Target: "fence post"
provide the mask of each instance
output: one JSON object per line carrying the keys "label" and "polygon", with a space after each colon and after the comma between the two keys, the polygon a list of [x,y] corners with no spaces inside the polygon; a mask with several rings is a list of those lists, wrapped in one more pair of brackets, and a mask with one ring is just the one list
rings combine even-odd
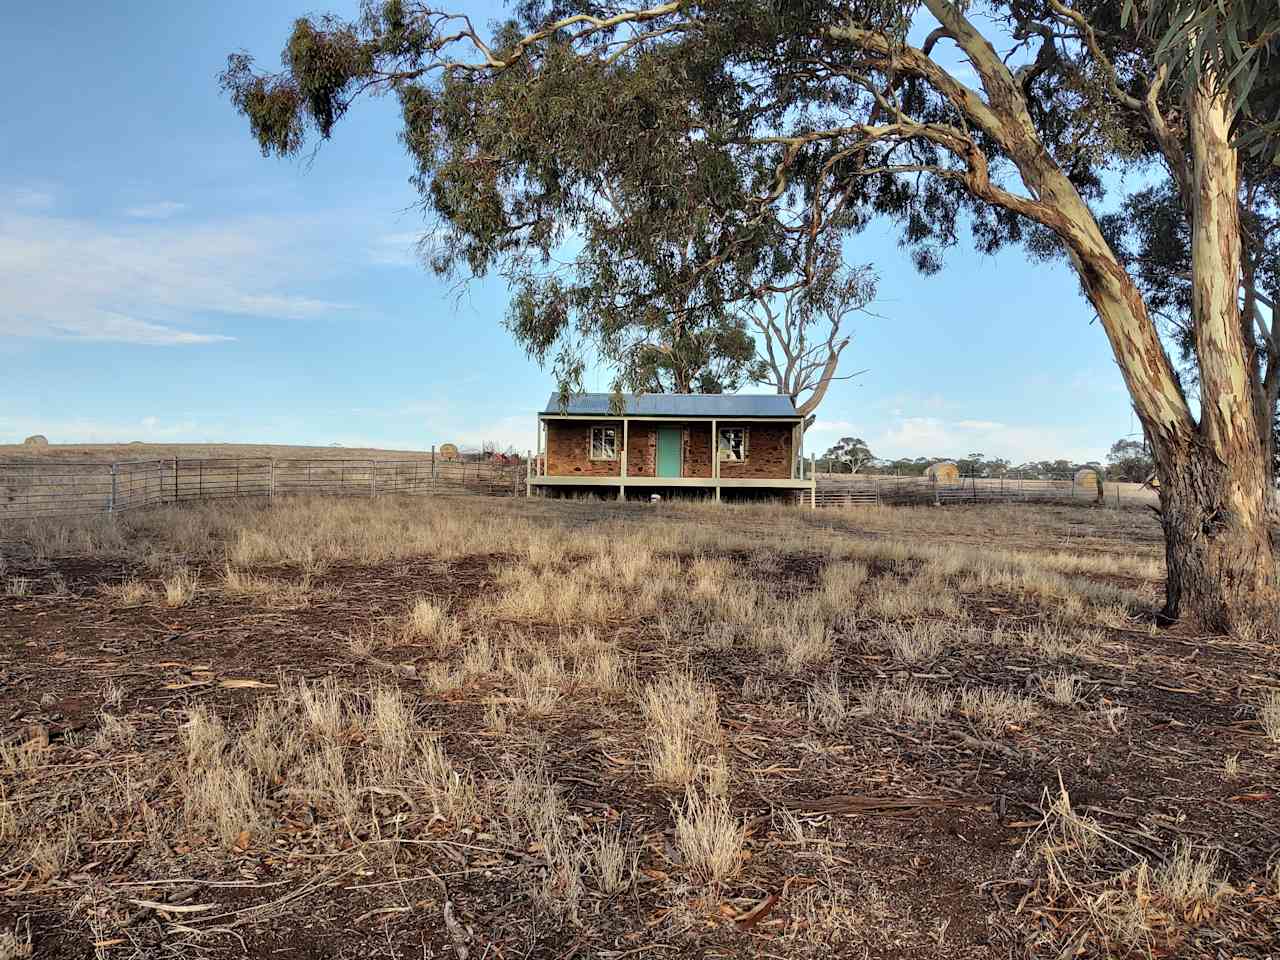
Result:
{"label": "fence post", "polygon": [[110,497],[107,510],[108,514],[114,513],[116,504],[117,494],[118,472],[118,464],[114,462],[111,465],[111,484]]}
{"label": "fence post", "polygon": [[436,488],[436,477],[437,473],[436,464],[436,447],[433,443],[431,450],[431,491],[434,495]]}
{"label": "fence post", "polygon": [[177,457],[173,457],[173,502],[176,506],[179,500],[179,461]]}
{"label": "fence post", "polygon": [[370,497],[376,497],[377,490],[376,485],[376,460],[370,460],[371,475],[370,478]]}
{"label": "fence post", "polygon": [[268,498],[273,500],[275,491],[275,459],[273,458],[269,460],[269,473]]}
{"label": "fence post", "polygon": [[238,458],[235,462],[235,491],[237,499],[241,496],[240,473],[240,461]]}

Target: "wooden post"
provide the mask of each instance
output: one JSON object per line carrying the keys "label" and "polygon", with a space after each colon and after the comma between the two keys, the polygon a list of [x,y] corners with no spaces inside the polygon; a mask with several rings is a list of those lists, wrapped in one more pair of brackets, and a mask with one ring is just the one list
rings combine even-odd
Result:
{"label": "wooden post", "polygon": [[431,491],[434,495],[436,486],[436,447],[434,444],[431,449]]}
{"label": "wooden post", "polygon": [[176,505],[178,503],[179,495],[179,483],[178,476],[179,462],[177,457],[173,457],[173,472],[174,476],[173,481],[173,488],[174,492],[173,501]]}
{"label": "wooden post", "polygon": [[529,449],[526,464],[526,498],[532,497],[532,483],[534,466],[533,451]]}
{"label": "wooden post", "polygon": [[370,467],[371,471],[370,480],[370,497],[376,497],[377,490],[376,483],[376,460],[370,460]]}
{"label": "wooden post", "polygon": [[622,421],[622,444],[619,461],[620,467],[620,481],[618,493],[618,501],[626,501],[626,486],[625,481],[628,475],[628,460],[629,420],[624,417]]}
{"label": "wooden post", "polygon": [[721,502],[720,471],[720,462],[718,436],[718,422],[715,418],[711,420],[711,464],[712,478],[714,482],[714,502]]}
{"label": "wooden post", "polygon": [[269,473],[268,496],[269,499],[274,499],[275,491],[275,466],[276,462],[274,458],[269,460]]}
{"label": "wooden post", "polygon": [[816,497],[817,474],[816,471],[816,455],[811,455],[810,471],[811,493],[811,509],[816,509],[817,504]]}

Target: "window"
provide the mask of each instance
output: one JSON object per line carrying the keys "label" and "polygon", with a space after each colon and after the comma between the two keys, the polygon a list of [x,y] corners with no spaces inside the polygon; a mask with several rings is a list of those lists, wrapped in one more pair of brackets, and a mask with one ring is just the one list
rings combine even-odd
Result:
{"label": "window", "polygon": [[746,460],[747,450],[747,430],[743,427],[732,427],[728,428],[720,428],[718,442],[720,462],[738,462]]}
{"label": "window", "polygon": [[617,446],[617,436],[616,429],[611,427],[592,427],[591,432],[590,458],[594,460],[614,460],[618,459]]}

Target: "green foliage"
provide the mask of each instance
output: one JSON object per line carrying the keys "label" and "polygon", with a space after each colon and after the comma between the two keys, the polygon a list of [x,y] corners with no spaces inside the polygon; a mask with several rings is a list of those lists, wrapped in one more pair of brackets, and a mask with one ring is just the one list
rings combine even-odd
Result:
{"label": "green foliage", "polygon": [[1146,444],[1135,440],[1122,438],[1113,444],[1107,456],[1107,478],[1114,481],[1143,482],[1153,473],[1154,463]]}
{"label": "green foliage", "polygon": [[[434,228],[427,259],[440,274],[501,275],[513,291],[506,324],[524,348],[570,386],[592,350],[617,372],[616,388],[728,391],[762,374],[741,304],[815,283],[823,264],[875,215],[896,219],[903,244],[922,273],[935,272],[966,230],[983,253],[1017,242],[1037,257],[1062,255],[1062,240],[1049,224],[1024,218],[1014,205],[974,193],[975,156],[993,180],[1004,182],[1019,164],[1008,143],[962,110],[946,81],[898,62],[919,3],[737,0],[697,0],[651,7],[601,7],[583,0],[527,0],[484,35],[467,19],[404,0],[369,4],[354,23],[327,17],[297,20],[277,74],[261,74],[245,54],[232,55],[221,81],[266,154],[296,154],[310,135],[327,138],[357,95],[383,93],[398,98],[417,191]],[[1261,4],[1164,0],[1140,9],[1101,0],[992,3],[990,24],[1026,105],[1038,144],[1086,200],[1101,201],[1109,168],[1157,163],[1162,149],[1136,105],[1162,61],[1175,68],[1156,94],[1176,124],[1181,92],[1215,56],[1252,116],[1267,108],[1273,35]],[[926,42],[922,56],[956,39],[945,29]],[[1183,29],[1187,10],[1199,27]]]}
{"label": "green foliage", "polygon": [[1279,161],[1276,136],[1280,133],[1280,81],[1276,68],[1280,47],[1280,6],[1270,0],[1149,0],[1143,3],[1126,0],[1123,5],[1123,20],[1157,43],[1153,57],[1189,84],[1205,81],[1230,92],[1238,115],[1237,134],[1242,145],[1269,160]]}
{"label": "green foliage", "polygon": [[846,437],[837,441],[822,455],[821,460],[828,462],[831,466],[831,472],[843,472],[856,473],[874,461],[874,456],[866,442],[860,438]]}

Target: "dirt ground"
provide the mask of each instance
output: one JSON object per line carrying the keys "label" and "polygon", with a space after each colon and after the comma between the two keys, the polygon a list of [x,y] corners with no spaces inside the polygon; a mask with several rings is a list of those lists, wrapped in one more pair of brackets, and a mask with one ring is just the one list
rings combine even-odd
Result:
{"label": "dirt ground", "polygon": [[1032,504],[832,510],[464,499],[297,500],[147,511],[106,521],[0,529],[0,957],[737,957],[1280,956],[1280,658],[1270,638],[1205,636],[1153,624],[1163,586],[1162,540],[1150,512]]}

